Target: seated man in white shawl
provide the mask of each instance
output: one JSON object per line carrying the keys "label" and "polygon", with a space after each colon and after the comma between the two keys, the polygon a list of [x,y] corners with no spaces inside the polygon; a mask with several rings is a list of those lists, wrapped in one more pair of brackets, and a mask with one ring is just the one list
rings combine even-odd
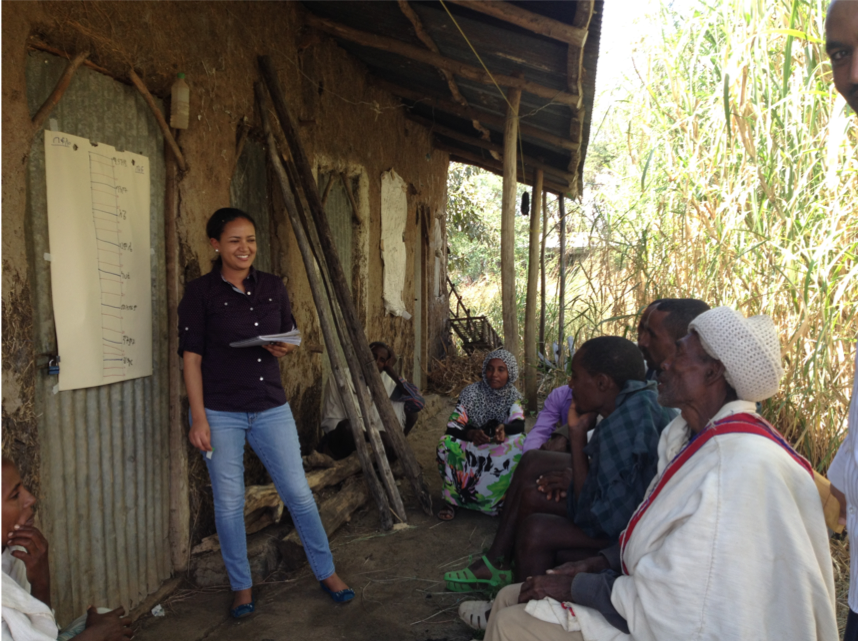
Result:
{"label": "seated man in white shawl", "polygon": [[22,484],[19,473],[11,460],[3,458],[2,463],[2,625],[2,641],[42,641],[74,638],[78,641],[123,641],[132,636],[131,621],[125,617],[123,607],[112,611],[90,607],[86,615],[75,621],[65,630],[59,631],[50,602],[50,575],[48,559],[48,543],[40,531],[33,525],[35,498]]}
{"label": "seated man in white shawl", "polygon": [[778,334],[769,316],[746,318],[732,309],[722,306],[697,316],[659,375],[659,403],[682,411],[665,429],[659,443],[658,473],[616,546],[591,559],[559,567],[548,574],[502,589],[494,603],[485,640],[600,641],[630,639],[646,641],[802,639],[834,641],[838,638],[832,565],[822,507],[810,467],[756,411],[755,403],[776,393],[782,373]]}

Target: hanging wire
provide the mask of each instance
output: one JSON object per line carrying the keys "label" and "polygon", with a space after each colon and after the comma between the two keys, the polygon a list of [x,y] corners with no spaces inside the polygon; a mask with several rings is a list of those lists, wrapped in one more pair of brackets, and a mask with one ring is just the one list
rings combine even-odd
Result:
{"label": "hanging wire", "polygon": [[[522,178],[525,185],[527,177],[524,161],[523,144],[521,133],[519,110],[514,108],[488,68],[483,61],[481,57],[443,0],[439,1],[471,50],[509,108],[518,122],[517,131],[517,140],[519,148],[519,154],[521,162]],[[536,181],[534,175],[534,187]]]}

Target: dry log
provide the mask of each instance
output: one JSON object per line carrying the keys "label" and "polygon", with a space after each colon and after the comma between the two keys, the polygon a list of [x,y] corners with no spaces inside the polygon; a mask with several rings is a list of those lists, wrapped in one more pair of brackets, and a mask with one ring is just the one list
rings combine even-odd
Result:
{"label": "dry log", "polygon": [[[309,206],[311,215],[307,217],[315,223],[330,278],[344,320],[342,324],[338,323],[338,329],[345,328],[351,339],[350,344],[355,350],[359,368],[353,375],[362,371],[383,424],[423,509],[427,514],[432,515],[431,497],[422,474],[422,470],[402,431],[382,382],[352,299],[348,283],[339,260],[328,220],[320,201],[311,166],[299,137],[294,121],[288,111],[279,81],[270,57],[264,56],[259,59],[263,76],[272,98],[281,128],[289,146],[301,186]],[[392,477],[384,455],[380,453],[378,463],[384,474],[385,481]],[[360,395],[363,391],[361,381],[355,380],[355,387]],[[369,407],[363,407],[364,416],[370,416]],[[368,425],[367,431],[372,441],[372,429]],[[405,516],[402,512],[399,517],[404,521]],[[399,495],[397,490],[392,496]]]}
{"label": "dry log", "polygon": [[[301,253],[325,342],[331,347],[336,340],[328,304],[324,296],[317,265],[311,252],[309,242],[298,214],[299,200],[293,194],[281,159],[277,151],[277,146],[268,115],[268,108],[262,83],[258,82],[253,85],[267,142],[269,158],[279,181],[284,200],[286,212],[288,216]],[[389,509],[389,505],[383,488],[375,475],[360,429],[360,422],[346,383],[340,358],[337,349],[328,349],[332,373],[340,390],[353,431],[358,457],[371,493],[377,505],[382,529],[389,530],[393,524]],[[324,211],[319,203],[318,209],[324,217]],[[292,134],[297,135],[293,127]],[[318,192],[315,193],[318,202]]]}
{"label": "dry log", "polygon": [[361,31],[345,25],[308,13],[305,20],[306,24],[339,38],[361,45],[393,53],[444,70],[485,85],[494,86],[495,82],[502,87],[521,90],[553,102],[564,104],[575,109],[581,109],[582,97],[566,91],[555,89],[518,77],[495,73],[490,76],[483,68],[457,61],[396,39]]}
{"label": "dry log", "polygon": [[39,109],[32,119],[33,131],[38,131],[51,112],[57,105],[70,84],[72,77],[81,64],[88,58],[90,52],[82,52],[76,55],[74,59],[70,60],[63,73],[52,92]]}
{"label": "dry log", "polygon": [[[408,115],[407,118],[432,130],[432,132],[477,147],[501,153],[503,152],[503,145],[465,134],[445,126],[435,123],[428,119],[415,115]],[[541,161],[529,156],[523,156],[524,164],[535,169],[539,169],[570,182],[574,180],[574,174]]]}
{"label": "dry log", "polygon": [[331,468],[336,466],[337,462],[331,456],[316,451],[312,451],[307,455],[302,458],[302,463],[305,471],[309,471],[318,468]]}
{"label": "dry log", "polygon": [[153,98],[145,85],[133,69],[129,69],[129,77],[134,85],[139,91],[150,108],[158,124],[161,129],[165,140],[169,145],[176,157],[177,162],[182,171],[188,171],[188,166],[174,137],[162,113],[155,103]]}
{"label": "dry log", "polygon": [[[319,512],[326,533],[329,537],[342,525],[350,520],[352,514],[368,500],[368,492],[362,477],[356,477],[349,482],[336,494],[322,503]],[[293,531],[278,543],[285,564],[288,569],[293,569],[302,565],[306,562],[306,555],[296,529]]]}
{"label": "dry log", "polygon": [[586,41],[588,30],[566,24],[562,22],[534,13],[505,1],[481,0],[476,1],[468,0],[447,0],[450,2],[494,17],[541,35],[582,48]]}
{"label": "dry log", "polygon": [[[387,81],[372,77],[372,83],[379,88],[399,97],[428,106],[440,111],[452,114],[464,119],[475,120],[493,125],[499,128],[503,128],[505,124],[505,117],[476,107],[465,107],[430,93],[408,89]],[[539,140],[560,148],[575,151],[579,149],[580,145],[570,139],[561,137],[523,122],[520,125],[520,131],[523,136]]]}

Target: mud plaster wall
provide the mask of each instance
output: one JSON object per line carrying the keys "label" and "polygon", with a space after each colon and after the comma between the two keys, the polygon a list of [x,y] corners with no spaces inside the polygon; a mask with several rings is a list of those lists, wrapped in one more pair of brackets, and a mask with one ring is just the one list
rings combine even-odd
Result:
{"label": "mud plaster wall", "polygon": [[[366,177],[361,203],[368,208],[365,261],[358,302],[369,338],[388,341],[400,355],[403,373],[410,374],[414,341],[413,321],[385,316],[381,296],[382,267],[378,243],[380,231],[380,175],[393,167],[409,184],[409,217],[404,236],[408,253],[404,299],[410,312],[414,305],[414,245],[421,230],[416,217],[419,205],[442,213],[446,196],[447,154],[432,151],[429,132],[405,119],[397,100],[366,83],[365,69],[332,41],[303,31],[300,5],[293,3],[28,2],[4,3],[2,27],[3,170],[2,178],[3,452],[14,455],[37,490],[38,446],[33,401],[32,309],[25,228],[27,155],[32,141],[27,110],[25,68],[28,38],[32,36],[70,54],[89,50],[90,59],[122,81],[133,66],[153,94],[166,97],[177,71],[186,72],[191,89],[191,127],[179,135],[179,143],[191,169],[180,180],[179,240],[181,273],[186,281],[210,270],[211,251],[204,233],[205,220],[216,209],[229,204],[229,179],[234,165],[237,130],[242,118],[256,126],[252,82],[258,78],[257,55],[272,55],[293,114],[301,120],[301,135],[311,160],[322,157],[353,174],[357,166]],[[323,344],[300,253],[281,209],[274,206],[272,244],[275,268],[279,269],[292,299],[296,319],[308,343]],[[298,423],[303,449],[311,447],[316,440],[321,390],[322,354],[303,349],[282,362],[284,384]],[[439,344],[447,308],[446,299],[431,298],[423,304],[428,308],[430,343]]]}

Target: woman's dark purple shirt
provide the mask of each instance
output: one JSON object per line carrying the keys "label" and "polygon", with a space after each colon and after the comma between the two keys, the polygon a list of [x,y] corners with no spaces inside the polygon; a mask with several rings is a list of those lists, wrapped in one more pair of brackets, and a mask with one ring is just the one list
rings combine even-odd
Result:
{"label": "woman's dark purple shirt", "polygon": [[246,293],[242,293],[223,278],[217,265],[210,273],[187,283],[184,296],[178,308],[179,324],[179,356],[186,350],[202,356],[202,370],[204,406],[212,411],[259,412],[283,405],[287,401],[281,380],[278,359],[262,347],[230,348],[229,343],[257,336],[287,332],[296,326],[286,288],[278,277],[252,268],[244,283]]}

